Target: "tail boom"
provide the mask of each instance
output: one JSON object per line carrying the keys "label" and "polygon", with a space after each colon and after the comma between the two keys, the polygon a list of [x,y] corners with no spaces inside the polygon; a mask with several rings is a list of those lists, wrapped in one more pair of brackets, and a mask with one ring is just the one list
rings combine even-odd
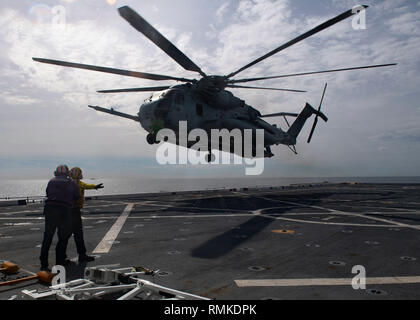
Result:
{"label": "tail boom", "polygon": [[308,119],[314,114],[320,117],[327,123],[328,119],[321,111],[318,111],[312,107],[309,103],[306,103],[306,104],[304,108],[297,118],[293,123],[287,132],[289,136],[290,140],[288,144],[289,145],[295,145],[296,143],[296,139],[300,133],[307,120]]}

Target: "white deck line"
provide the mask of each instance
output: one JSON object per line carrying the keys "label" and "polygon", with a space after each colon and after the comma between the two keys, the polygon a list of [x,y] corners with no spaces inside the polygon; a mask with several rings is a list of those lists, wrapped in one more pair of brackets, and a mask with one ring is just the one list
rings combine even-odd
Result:
{"label": "white deck line", "polygon": [[[238,287],[281,287],[304,286],[325,286],[346,285],[351,286],[353,278],[313,278],[311,279],[274,279],[252,280],[234,280]],[[403,276],[401,277],[374,277],[366,278],[366,285],[374,285],[397,284],[407,284],[420,283],[420,276]]]}
{"label": "white deck line", "polygon": [[129,203],[113,225],[101,241],[94,250],[93,253],[95,254],[102,253],[108,253],[110,250],[114,242],[122,228],[132,209],[134,205],[133,203]]}

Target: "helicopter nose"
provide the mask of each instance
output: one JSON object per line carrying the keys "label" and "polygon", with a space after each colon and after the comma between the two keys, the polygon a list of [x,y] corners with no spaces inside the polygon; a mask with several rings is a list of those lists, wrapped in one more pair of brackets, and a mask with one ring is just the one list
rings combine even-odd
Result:
{"label": "helicopter nose", "polygon": [[156,102],[153,108],[153,114],[156,119],[166,122],[166,118],[169,112],[171,102],[168,98],[164,98]]}
{"label": "helicopter nose", "polygon": [[142,126],[146,131],[151,132],[155,132],[157,128],[163,128],[167,123],[167,117],[169,112],[170,106],[170,101],[166,99],[160,99],[162,100],[148,102],[144,103],[140,108],[139,113],[140,122]]}
{"label": "helicopter nose", "polygon": [[165,121],[166,118],[169,112],[170,106],[170,101],[163,99],[159,101],[149,102],[142,105],[139,111],[139,115],[140,119],[156,120]]}
{"label": "helicopter nose", "polygon": [[152,118],[153,112],[153,104],[155,103],[146,103],[141,106],[138,114],[140,118],[141,119],[145,120],[149,120]]}

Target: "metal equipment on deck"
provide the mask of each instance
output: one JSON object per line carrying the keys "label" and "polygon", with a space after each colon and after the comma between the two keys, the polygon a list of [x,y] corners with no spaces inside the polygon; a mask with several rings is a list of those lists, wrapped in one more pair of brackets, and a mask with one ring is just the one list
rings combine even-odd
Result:
{"label": "metal equipment on deck", "polygon": [[85,272],[85,278],[75,280],[52,286],[47,289],[29,290],[22,290],[23,299],[69,300],[86,300],[106,298],[106,299],[127,300],[133,299],[140,300],[210,300],[207,298],[195,295],[158,285],[150,281],[138,277],[141,276],[153,276],[160,270],[151,270],[141,267],[136,267],[113,269],[109,265],[86,268]]}

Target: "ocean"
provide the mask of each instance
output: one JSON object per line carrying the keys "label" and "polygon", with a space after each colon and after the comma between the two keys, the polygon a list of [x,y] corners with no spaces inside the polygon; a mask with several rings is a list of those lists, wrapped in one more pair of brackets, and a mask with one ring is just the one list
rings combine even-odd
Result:
{"label": "ocean", "polygon": [[[215,179],[207,178],[163,179],[122,178],[116,179],[84,179],[83,182],[95,184],[103,183],[105,188],[98,190],[86,190],[86,196],[101,195],[132,194],[154,192],[165,192],[199,190],[261,187],[280,186],[285,186],[293,184],[310,183],[320,183],[325,182],[334,183],[353,182],[364,183],[420,183],[420,177],[328,177],[306,178],[290,178],[286,177],[270,178],[255,177],[253,178],[233,178]],[[31,197],[41,197],[45,196],[45,190],[49,179],[41,180],[0,180],[0,200],[4,200],[8,198]]]}

